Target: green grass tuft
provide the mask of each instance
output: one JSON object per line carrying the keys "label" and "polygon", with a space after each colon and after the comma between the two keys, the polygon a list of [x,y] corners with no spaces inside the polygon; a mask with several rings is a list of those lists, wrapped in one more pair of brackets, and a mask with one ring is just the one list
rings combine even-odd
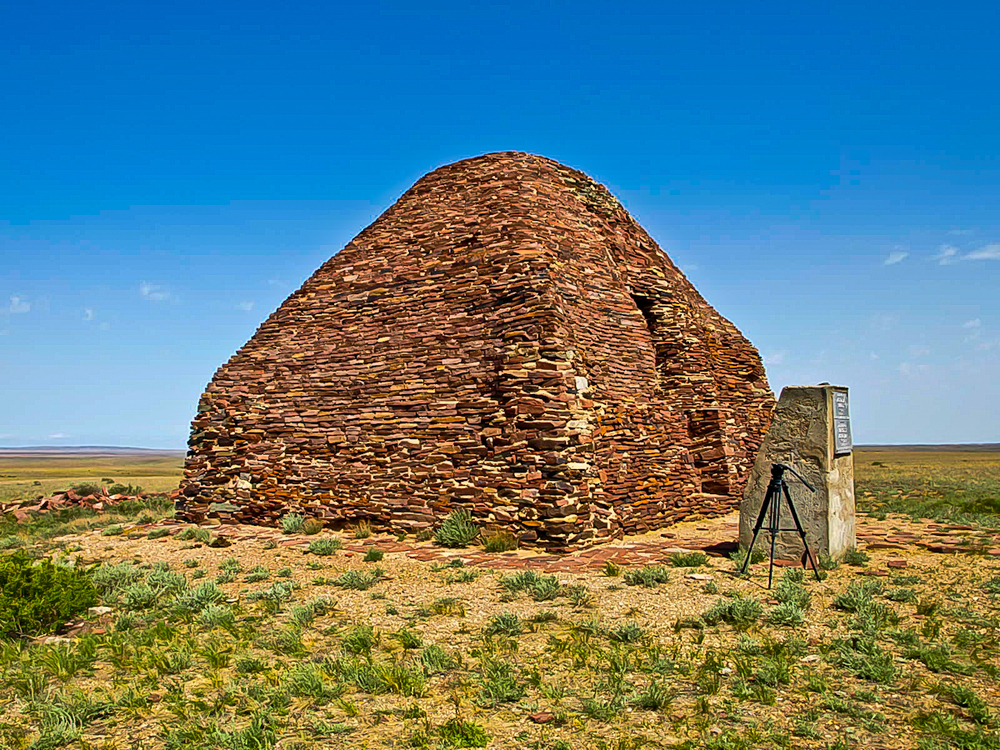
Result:
{"label": "green grass tuft", "polygon": [[475,525],[471,515],[468,510],[460,508],[452,511],[441,523],[434,535],[435,542],[442,546],[450,548],[463,548],[469,546],[479,535],[479,530]]}

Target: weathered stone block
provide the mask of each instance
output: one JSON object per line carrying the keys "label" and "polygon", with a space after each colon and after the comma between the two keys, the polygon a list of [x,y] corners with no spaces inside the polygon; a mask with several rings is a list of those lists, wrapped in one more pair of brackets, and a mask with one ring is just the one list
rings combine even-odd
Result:
{"label": "weathered stone block", "polygon": [[[771,477],[772,464],[781,463],[791,466],[808,480],[817,490],[811,493],[787,471],[784,475],[810,547],[815,554],[824,553],[836,557],[856,545],[855,530],[855,507],[852,453],[838,455],[835,440],[834,394],[848,390],[839,386],[822,385],[818,386],[790,386],[783,389],[767,435],[759,452],[740,506],[740,545],[745,548],[750,543],[754,526]],[[802,554],[802,546],[797,534],[788,532],[777,535],[776,554],[783,559],[798,559]],[[793,521],[785,503],[782,503],[781,527],[793,527]],[[757,543],[758,549],[769,543],[769,536],[762,532]]]}

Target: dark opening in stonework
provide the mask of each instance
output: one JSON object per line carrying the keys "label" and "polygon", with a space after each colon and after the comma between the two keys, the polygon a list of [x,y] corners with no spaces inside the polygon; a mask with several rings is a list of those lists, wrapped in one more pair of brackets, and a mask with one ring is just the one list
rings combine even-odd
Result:
{"label": "dark opening in stonework", "polygon": [[640,295],[634,294],[630,295],[637,307],[644,317],[650,336],[655,355],[655,366],[658,370],[663,363],[661,350],[657,343],[657,337],[656,332],[657,324],[657,320],[653,310],[654,300],[650,298]]}

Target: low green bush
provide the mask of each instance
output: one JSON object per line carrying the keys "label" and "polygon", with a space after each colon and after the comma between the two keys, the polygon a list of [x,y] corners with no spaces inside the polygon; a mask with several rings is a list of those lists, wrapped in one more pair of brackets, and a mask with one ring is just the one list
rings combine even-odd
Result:
{"label": "low green bush", "polygon": [[479,530],[474,523],[471,515],[468,510],[459,508],[453,511],[444,519],[434,535],[434,539],[439,545],[450,548],[463,548],[472,543],[479,535]]}
{"label": "low green bush", "polygon": [[367,590],[377,583],[382,579],[384,572],[378,566],[366,571],[350,570],[346,571],[339,577],[331,581],[332,584],[341,588],[353,590]]}
{"label": "low green bush", "polygon": [[478,724],[455,717],[440,726],[432,726],[428,723],[423,731],[418,732],[410,738],[410,746],[416,748],[440,747],[445,748],[484,748],[488,746],[491,736]]}
{"label": "low green bush", "polygon": [[851,548],[844,552],[841,559],[843,563],[854,566],[863,567],[867,565],[870,560],[869,556],[864,552]]}
{"label": "low green bush", "polygon": [[342,548],[342,541],[338,538],[322,538],[313,540],[308,547],[307,552],[319,556],[328,556],[333,554]]}
{"label": "low green bush", "polygon": [[299,514],[291,513],[281,518],[280,521],[283,533],[288,534],[292,534],[299,533],[302,529],[306,520],[305,517]]}
{"label": "low green bush", "polygon": [[688,552],[684,553],[678,552],[672,554],[669,560],[670,564],[674,567],[686,568],[687,567],[700,567],[708,564],[708,556],[702,552]]}
{"label": "low green bush", "polygon": [[35,560],[21,550],[0,558],[0,636],[23,636],[51,632],[69,620],[84,613],[97,603],[97,592],[88,570],[53,564],[49,559]]}
{"label": "low green bush", "polygon": [[765,619],[769,624],[781,626],[801,626],[805,621],[805,617],[803,609],[796,601],[783,601],[768,611]]}
{"label": "low green bush", "polygon": [[664,566],[646,566],[636,569],[627,569],[624,574],[624,580],[627,585],[633,586],[654,587],[658,585],[669,581],[669,572]]}
{"label": "low green bush", "polygon": [[517,636],[523,632],[523,625],[520,618],[515,614],[511,612],[503,612],[491,617],[483,630],[484,634],[488,636],[497,635]]}
{"label": "low green bush", "polygon": [[137,496],[143,492],[143,487],[129,484],[115,483],[108,488],[109,495],[113,495],[117,494],[129,496]]}
{"label": "low green bush", "polygon": [[702,615],[702,619],[709,625],[714,625],[724,621],[739,630],[745,630],[758,621],[763,614],[763,606],[759,601],[753,598],[738,597],[727,602],[719,601]]}
{"label": "low green bush", "polygon": [[7,550],[16,549],[25,546],[25,540],[18,536],[14,535],[11,535],[0,538],[0,550]]}
{"label": "low green bush", "polygon": [[518,547],[518,540],[514,535],[507,531],[499,531],[483,536],[483,543],[484,551],[492,553],[498,553],[516,550]]}

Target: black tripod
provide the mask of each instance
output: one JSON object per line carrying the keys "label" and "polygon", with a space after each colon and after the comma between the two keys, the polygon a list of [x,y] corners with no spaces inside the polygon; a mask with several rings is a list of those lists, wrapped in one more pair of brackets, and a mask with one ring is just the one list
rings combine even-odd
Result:
{"label": "black tripod", "polygon": [[[790,495],[788,487],[783,475],[785,471],[789,471],[811,491],[815,491],[814,487],[790,466],[778,463],[772,465],[770,481],[753,531],[753,535],[740,571],[741,575],[745,574],[750,563],[754,546],[765,520],[765,516],[769,516],[767,530],[770,535],[770,552],[768,590],[772,586],[775,555],[775,541],[777,533],[783,531],[797,531],[805,548],[802,562],[804,567],[807,558],[817,578],[815,579],[820,580],[818,568],[806,541],[806,533],[803,528]],[[782,495],[786,501],[794,522],[795,528],[781,528],[780,521]]]}

